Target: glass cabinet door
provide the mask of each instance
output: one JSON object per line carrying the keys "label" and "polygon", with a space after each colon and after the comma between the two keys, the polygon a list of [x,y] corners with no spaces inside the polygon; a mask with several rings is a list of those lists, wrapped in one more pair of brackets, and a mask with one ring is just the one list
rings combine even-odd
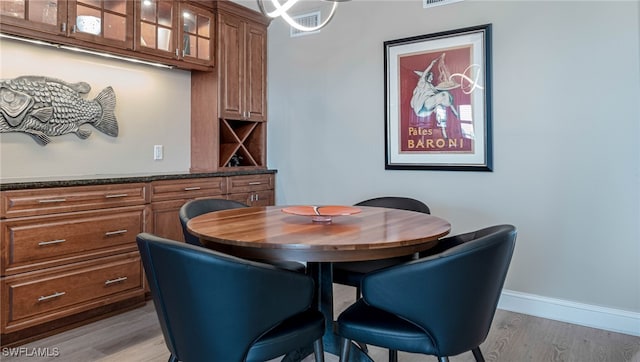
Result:
{"label": "glass cabinet door", "polygon": [[0,0],[0,23],[26,27],[33,30],[46,32],[52,34],[64,34],[67,11],[67,2],[62,0]]}
{"label": "glass cabinet door", "polygon": [[113,46],[117,46],[126,49],[133,49],[133,6],[132,2],[124,0],[78,0],[70,4],[70,19],[71,27],[70,36],[80,39]]}
{"label": "glass cabinet door", "polygon": [[142,0],[135,3],[138,8],[137,29],[136,50],[166,57],[177,58],[176,36],[175,32],[176,26],[176,10],[177,2],[160,0]]}
{"label": "glass cabinet door", "polygon": [[180,37],[180,43],[181,55],[184,60],[194,62],[205,64],[212,64],[213,60],[213,46],[214,22],[212,13],[183,3],[180,16],[182,34]]}
{"label": "glass cabinet door", "polygon": [[182,2],[161,0],[141,0],[136,2],[138,7],[136,23],[137,29],[136,50],[138,51],[194,63],[209,65],[213,64],[213,48],[214,22],[212,12]]}

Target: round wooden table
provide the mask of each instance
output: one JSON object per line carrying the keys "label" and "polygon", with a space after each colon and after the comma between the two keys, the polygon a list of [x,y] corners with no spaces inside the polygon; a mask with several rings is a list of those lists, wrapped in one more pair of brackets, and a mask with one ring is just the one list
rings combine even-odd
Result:
{"label": "round wooden table", "polygon": [[295,260],[311,262],[328,262],[370,260],[411,254],[432,247],[437,239],[449,233],[450,225],[446,220],[430,215],[411,211],[374,207],[357,207],[363,211],[357,214],[334,217],[331,223],[312,222],[310,217],[293,215],[282,212],[283,206],[270,206],[233,209],[200,215],[190,220],[187,225],[190,232],[199,237],[202,243],[210,248],[231,251],[233,255],[272,260]]}
{"label": "round wooden table", "polygon": [[[372,260],[412,254],[435,246],[438,239],[448,234],[451,226],[446,220],[427,214],[397,209],[357,206],[362,212],[351,215],[333,217],[330,223],[313,222],[310,217],[289,214],[282,211],[285,206],[269,206],[240,208],[209,213],[195,217],[188,222],[187,227],[206,247],[243,258],[271,260],[293,260],[307,262],[307,272],[316,282],[316,305],[324,314],[327,325],[323,341],[326,352],[338,355],[340,350],[339,338],[333,333],[332,262]],[[353,360],[371,360],[355,346],[351,354]],[[285,361],[300,360],[308,351],[299,354],[285,357]]]}

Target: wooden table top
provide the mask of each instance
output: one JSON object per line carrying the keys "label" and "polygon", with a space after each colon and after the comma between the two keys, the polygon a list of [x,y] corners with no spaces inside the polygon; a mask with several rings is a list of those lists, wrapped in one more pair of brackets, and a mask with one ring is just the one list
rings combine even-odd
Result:
{"label": "wooden table top", "polygon": [[204,214],[190,220],[186,226],[207,247],[241,257],[272,260],[294,260],[312,262],[329,262],[370,260],[411,254],[431,248],[437,244],[437,239],[448,234],[451,226],[446,220],[427,214],[395,209],[358,206],[363,212],[352,215],[334,217],[331,223],[320,223],[312,222],[310,217],[287,214],[281,211],[285,206],[268,206],[233,209]]}

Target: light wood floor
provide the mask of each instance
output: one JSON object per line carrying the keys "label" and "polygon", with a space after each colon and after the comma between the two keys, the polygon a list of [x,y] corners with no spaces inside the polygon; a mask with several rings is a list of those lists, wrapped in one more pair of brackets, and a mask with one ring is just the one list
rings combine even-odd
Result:
{"label": "light wood floor", "polygon": [[[626,335],[533,317],[521,314],[498,310],[495,317],[489,336],[481,348],[487,361],[503,361],[510,362],[529,361],[622,362],[627,361],[640,362],[640,337]],[[24,355],[20,357],[7,357],[5,350],[0,356],[0,360],[10,362],[32,362],[43,361],[86,362],[93,361],[110,362],[167,361],[169,354],[165,346],[152,302],[148,301],[147,306],[22,346],[29,351],[39,348],[52,354],[58,351],[59,357],[42,358]],[[335,285],[335,309],[337,314],[353,301],[355,293],[353,288]],[[422,355],[399,353],[400,362],[425,361],[438,361],[435,357]],[[370,354],[375,361],[387,361],[387,351],[371,346]],[[465,353],[451,358],[452,362],[474,361],[471,353]],[[337,357],[329,355],[324,359],[328,362],[338,361]],[[304,361],[314,361],[311,356]]]}

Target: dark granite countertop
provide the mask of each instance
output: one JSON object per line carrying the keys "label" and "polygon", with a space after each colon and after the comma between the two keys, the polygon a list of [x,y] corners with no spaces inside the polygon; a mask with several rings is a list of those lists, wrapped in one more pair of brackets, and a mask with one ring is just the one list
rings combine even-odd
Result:
{"label": "dark granite countertop", "polygon": [[160,180],[169,180],[232,176],[262,174],[276,173],[277,170],[236,170],[230,171],[206,173],[178,173],[144,174],[104,175],[71,176],[65,177],[61,176],[36,178],[12,179],[4,179],[0,180],[0,191],[42,188],[95,185],[126,183],[148,182]]}

